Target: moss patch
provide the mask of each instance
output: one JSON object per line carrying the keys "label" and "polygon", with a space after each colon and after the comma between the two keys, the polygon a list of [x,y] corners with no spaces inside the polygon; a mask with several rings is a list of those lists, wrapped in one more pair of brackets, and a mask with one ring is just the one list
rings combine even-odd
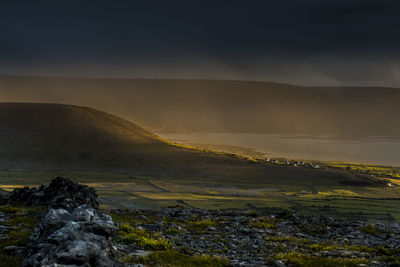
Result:
{"label": "moss patch", "polygon": [[0,207],[0,211],[4,213],[8,216],[6,220],[1,224],[3,225],[10,226],[12,229],[6,235],[9,237],[5,239],[0,239],[0,266],[9,266],[11,267],[16,266],[20,266],[20,264],[23,259],[21,255],[16,255],[10,256],[3,253],[4,248],[8,246],[24,246],[28,242],[29,238],[33,232],[34,226],[38,223],[39,219],[38,215],[46,209],[43,207],[27,207],[19,206],[5,205]]}
{"label": "moss patch", "polygon": [[148,265],[153,266],[178,267],[196,267],[200,266],[209,267],[224,267],[231,266],[227,259],[215,256],[207,255],[196,255],[192,256],[185,254],[180,253],[179,251],[173,250],[166,250],[168,251],[156,252],[146,257],[141,257],[137,259],[125,259],[125,260]]}
{"label": "moss patch", "polygon": [[358,266],[361,264],[367,264],[369,261],[365,259],[356,259],[334,258],[330,258],[316,257],[311,255],[294,252],[289,253],[285,253],[279,254],[272,258],[271,262],[272,261],[283,259],[287,260],[291,264],[295,266],[302,267],[318,267],[322,266],[329,267],[339,267],[337,266],[348,267]]}
{"label": "moss patch", "polygon": [[163,250],[172,249],[172,243],[164,238],[158,235],[142,229],[138,229],[131,225],[127,224],[120,225],[120,230],[118,232],[121,242],[128,245],[132,245],[136,244],[148,250],[157,250],[155,251]]}

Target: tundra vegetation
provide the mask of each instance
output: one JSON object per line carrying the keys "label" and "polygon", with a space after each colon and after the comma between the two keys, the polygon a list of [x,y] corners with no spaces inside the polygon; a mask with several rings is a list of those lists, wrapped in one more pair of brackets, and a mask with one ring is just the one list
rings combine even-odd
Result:
{"label": "tundra vegetation", "polygon": [[[159,210],[110,210],[110,214],[123,230],[118,233],[120,240],[124,240],[130,232],[134,233],[132,243],[140,252],[135,251],[122,257],[125,262],[142,263],[151,266],[232,266],[262,266],[266,264],[275,264],[280,261],[284,264],[290,266],[360,266],[369,265],[375,262],[373,266],[397,266],[400,262],[400,253],[398,236],[400,232],[400,224],[371,224],[360,221],[323,218],[316,216],[302,216],[285,213],[273,214],[254,211],[250,212],[234,210],[208,210],[192,209],[181,206],[176,206]],[[139,243],[143,237],[155,240],[161,240],[164,245],[150,247]],[[142,249],[146,251],[145,256]]]}

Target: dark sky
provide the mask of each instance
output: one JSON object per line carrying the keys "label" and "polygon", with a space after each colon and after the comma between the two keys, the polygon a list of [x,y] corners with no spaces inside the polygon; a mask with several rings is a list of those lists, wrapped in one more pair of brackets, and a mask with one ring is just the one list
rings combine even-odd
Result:
{"label": "dark sky", "polygon": [[0,1],[0,73],[9,74],[149,78],[195,78],[265,80],[318,85],[380,85],[400,87],[400,0],[283,0],[276,1],[260,0],[197,0],[175,1],[171,0],[89,1],[14,1]]}

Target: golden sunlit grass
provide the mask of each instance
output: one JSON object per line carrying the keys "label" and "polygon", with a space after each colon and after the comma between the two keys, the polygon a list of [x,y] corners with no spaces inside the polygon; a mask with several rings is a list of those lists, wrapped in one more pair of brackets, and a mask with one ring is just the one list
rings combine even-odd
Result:
{"label": "golden sunlit grass", "polygon": [[277,219],[273,218],[266,217],[263,217],[259,218],[255,221],[250,222],[249,225],[250,228],[267,229],[271,229],[275,228],[277,223],[279,222]]}
{"label": "golden sunlit grass", "polygon": [[136,194],[142,197],[148,198],[156,200],[168,200],[173,199],[194,200],[246,200],[250,201],[255,199],[251,197],[230,196],[206,195],[197,194],[183,193],[162,193],[156,192],[158,193],[148,192],[136,192]]}
{"label": "golden sunlit grass", "polygon": [[215,155],[225,156],[227,157],[241,159],[247,160],[247,161],[256,163],[260,161],[260,158],[247,156],[238,154],[234,154],[230,153],[220,150],[209,149],[207,148],[178,143],[170,141],[164,140],[164,141],[173,146],[190,150],[198,151],[200,152],[211,153]]}
{"label": "golden sunlit grass", "polygon": [[[0,189],[7,191],[10,191],[8,192],[12,191],[17,188],[22,188],[26,186],[22,185],[0,185]],[[32,186],[28,186],[31,187],[38,187],[35,185],[30,185]]]}
{"label": "golden sunlit grass", "polygon": [[[213,153],[221,155],[227,155],[228,153],[221,151],[216,150],[212,150],[200,147],[188,145],[178,143],[169,141],[165,141],[169,144],[173,146],[188,149],[193,150],[210,153]],[[237,156],[238,157],[246,158],[247,157]],[[231,154],[230,154],[228,155],[233,155]]]}
{"label": "golden sunlit grass", "polygon": [[360,266],[360,264],[366,264],[370,261],[364,258],[357,259],[337,258],[328,258],[318,257],[310,255],[297,252],[290,252],[288,253],[282,253],[277,255],[273,257],[272,261],[282,259],[284,259],[294,266],[303,267],[319,267],[323,266],[328,267],[339,267],[337,266],[353,267]]}
{"label": "golden sunlit grass", "polygon": [[338,189],[339,190],[335,190],[323,192],[319,192],[316,194],[305,194],[300,197],[305,198],[310,198],[327,197],[337,196],[348,197],[357,197],[362,196],[358,193],[354,192],[350,190]]}
{"label": "golden sunlit grass", "polygon": [[392,184],[400,186],[400,180],[398,179],[388,179]]}
{"label": "golden sunlit grass", "polygon": [[385,176],[390,175],[391,177],[400,178],[400,167],[385,166],[379,165],[364,164],[345,162],[328,162],[327,164],[328,166],[342,169],[346,169],[356,171],[372,174],[379,176]]}
{"label": "golden sunlit grass", "polygon": [[171,249],[172,247],[172,243],[164,238],[159,236],[160,235],[145,230],[139,229],[129,224],[121,224],[119,228],[118,234],[122,243],[130,245],[137,245],[147,250],[155,250],[157,251]]}

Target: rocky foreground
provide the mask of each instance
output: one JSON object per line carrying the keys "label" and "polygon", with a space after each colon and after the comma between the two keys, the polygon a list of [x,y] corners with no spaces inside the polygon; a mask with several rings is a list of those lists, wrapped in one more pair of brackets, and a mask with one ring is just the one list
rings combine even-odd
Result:
{"label": "rocky foreground", "polygon": [[4,248],[7,254],[22,254],[24,259],[21,264],[25,266],[59,266],[58,264],[73,266],[125,266],[119,259],[119,255],[111,241],[118,229],[111,217],[101,212],[98,208],[97,196],[94,189],[86,186],[74,183],[67,179],[55,178],[48,187],[15,189],[10,195],[2,200],[3,204],[34,206],[49,206],[49,208],[40,217],[39,223],[35,226],[34,231],[26,245],[22,247],[14,246]]}
{"label": "rocky foreground", "polygon": [[[125,212],[132,218],[131,222],[137,229],[152,233],[160,233],[160,236],[171,242],[173,247],[191,255],[207,254],[227,258],[232,266],[327,266],[398,266],[400,253],[400,225],[395,223],[391,224],[367,224],[362,221],[344,221],[336,219],[284,214],[261,214],[238,211],[227,211],[168,208],[157,211],[135,211]],[[151,252],[135,251],[131,255],[146,254]]]}
{"label": "rocky foreground", "polygon": [[[0,257],[20,257],[22,266],[196,266],[400,266],[400,225],[396,223],[388,224],[368,224],[362,221],[346,221],[338,219],[282,213],[271,214],[234,210],[212,210],[188,209],[180,206],[156,210],[118,210],[100,211],[95,190],[86,186],[74,183],[67,179],[57,178],[47,187],[17,189],[1,200],[0,229],[2,243],[11,245],[2,245],[3,251]],[[29,214],[18,209],[21,205],[32,207],[44,207],[41,213],[31,212],[31,225],[27,220]],[[20,232],[26,231],[29,239],[22,243]],[[28,232],[30,224],[33,232]],[[13,242],[13,238],[20,241]]]}

